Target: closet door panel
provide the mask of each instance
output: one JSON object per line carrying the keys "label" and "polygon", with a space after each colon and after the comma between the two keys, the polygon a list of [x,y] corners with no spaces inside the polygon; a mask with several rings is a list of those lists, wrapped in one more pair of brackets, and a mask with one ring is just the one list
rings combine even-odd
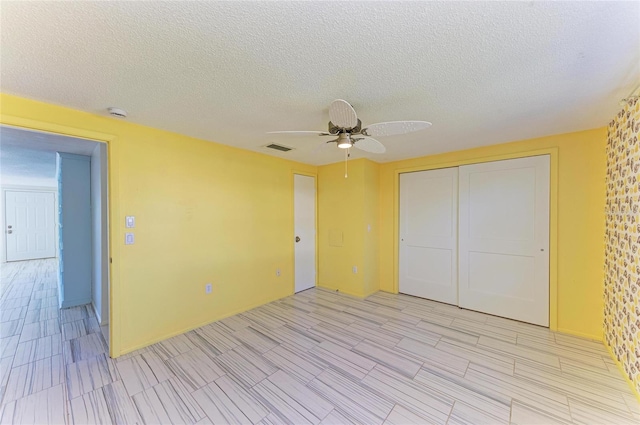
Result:
{"label": "closet door panel", "polygon": [[442,169],[400,174],[400,265],[399,288],[401,293],[412,295],[452,304],[457,304],[457,229],[458,168]]}
{"label": "closet door panel", "polygon": [[459,303],[461,307],[544,326],[549,326],[549,155],[462,166],[459,170]]}

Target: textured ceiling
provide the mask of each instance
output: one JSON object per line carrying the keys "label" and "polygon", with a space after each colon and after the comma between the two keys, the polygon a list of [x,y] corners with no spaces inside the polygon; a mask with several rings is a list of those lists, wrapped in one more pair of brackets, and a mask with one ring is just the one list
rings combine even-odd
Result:
{"label": "textured ceiling", "polygon": [[4,126],[0,126],[0,183],[4,185],[11,184],[20,184],[42,186],[56,186],[56,152],[64,152],[90,156],[95,148],[96,142],[64,136],[25,130]]}
{"label": "textured ceiling", "polygon": [[[1,91],[102,114],[109,105],[128,109],[130,121],[230,145],[315,164],[339,161],[343,157],[337,148],[311,152],[321,140],[264,135],[271,130],[326,130],[329,102],[341,97],[352,104],[365,125],[390,120],[427,120],[434,123],[430,129],[410,135],[380,138],[388,152],[381,155],[353,152],[380,162],[603,126],[614,116],[620,99],[628,95],[640,78],[640,2],[214,2],[1,2]],[[267,150],[261,146],[276,142],[297,148],[287,153]]]}

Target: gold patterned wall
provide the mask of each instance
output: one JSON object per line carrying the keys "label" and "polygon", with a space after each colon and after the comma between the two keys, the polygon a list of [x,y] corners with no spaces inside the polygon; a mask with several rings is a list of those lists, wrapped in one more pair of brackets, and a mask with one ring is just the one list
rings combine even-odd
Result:
{"label": "gold patterned wall", "polygon": [[605,314],[604,325],[605,339],[639,394],[640,394],[640,196],[640,102],[637,98],[628,102],[608,126],[606,193],[605,277],[604,295],[605,299]]}

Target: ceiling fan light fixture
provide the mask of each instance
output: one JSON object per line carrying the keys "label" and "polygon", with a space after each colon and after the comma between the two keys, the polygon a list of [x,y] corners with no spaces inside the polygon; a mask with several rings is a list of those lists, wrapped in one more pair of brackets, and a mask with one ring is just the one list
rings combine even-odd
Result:
{"label": "ceiling fan light fixture", "polygon": [[348,133],[341,133],[338,139],[337,146],[342,149],[347,149],[352,147],[353,146],[353,142],[350,137]]}

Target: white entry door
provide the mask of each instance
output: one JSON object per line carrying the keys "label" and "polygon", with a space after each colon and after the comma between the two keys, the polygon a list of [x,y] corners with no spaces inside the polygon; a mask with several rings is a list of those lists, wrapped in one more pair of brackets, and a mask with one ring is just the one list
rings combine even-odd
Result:
{"label": "white entry door", "polygon": [[309,176],[294,174],[294,225],[295,239],[294,243],[295,259],[295,293],[311,288],[316,285],[316,196],[315,178]]}
{"label": "white entry door", "polygon": [[6,261],[15,261],[56,257],[55,225],[55,200],[53,192],[12,191],[8,190],[5,193],[5,213]]}
{"label": "white entry door", "polygon": [[400,195],[399,292],[457,305],[457,260],[458,168],[442,169],[400,174]]}
{"label": "white entry door", "polygon": [[544,326],[549,326],[549,195],[550,161],[548,155],[463,166],[459,169],[460,186],[459,259],[459,303],[461,307]]}

